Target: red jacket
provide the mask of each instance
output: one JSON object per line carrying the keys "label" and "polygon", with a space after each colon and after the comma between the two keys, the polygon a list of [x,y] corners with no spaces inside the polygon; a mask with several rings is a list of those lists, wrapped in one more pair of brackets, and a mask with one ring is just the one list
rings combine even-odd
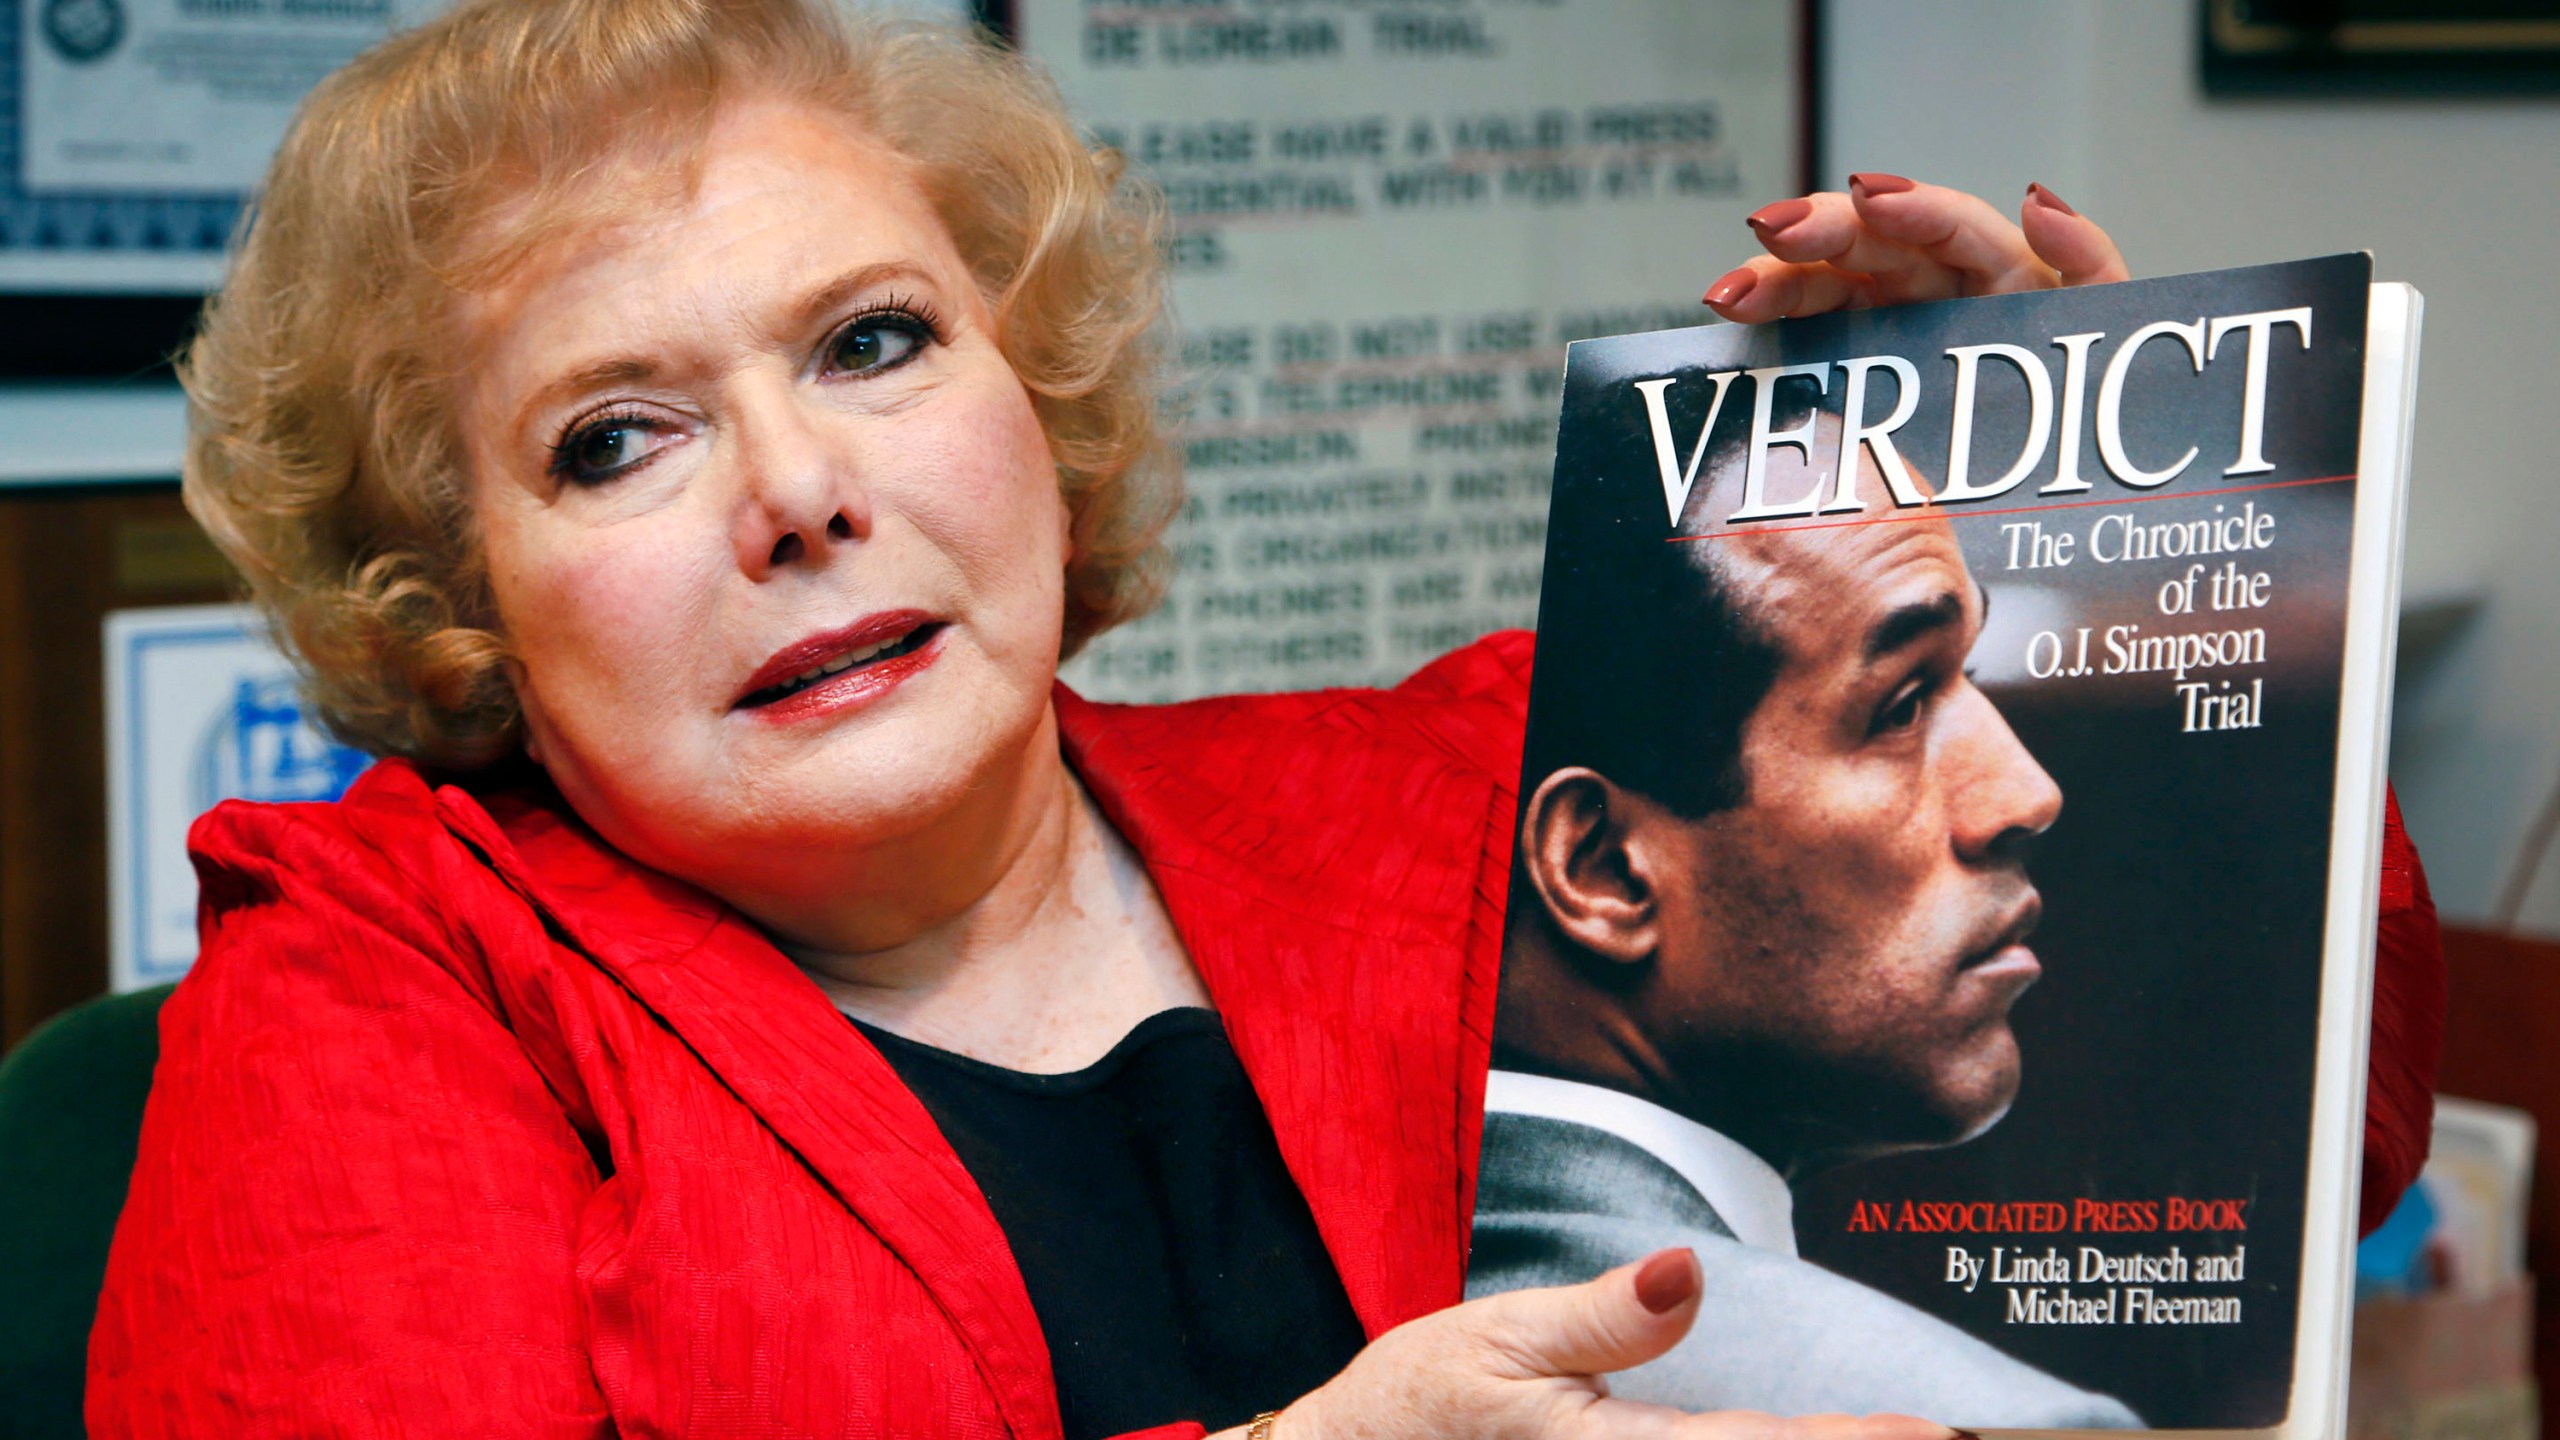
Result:
{"label": "red jacket", "polygon": [[[1000,1230],[969,1175],[884,1060],[755,928],[701,893],[623,860],[543,794],[473,795],[390,761],[333,805],[220,806],[194,832],[205,905],[202,958],[163,1012],[163,1053],[92,1344],[88,1420],[94,1435],[379,1434],[1058,1435],[1044,1338]],[[1529,652],[1525,635],[1461,650],[1396,690],[1238,698],[1159,708],[1100,707],[1058,692],[1062,737],[1071,764],[1144,861],[1213,998],[1365,1328],[1372,1334],[1459,1298],[1493,997]],[[2424,1076],[2414,1110],[2376,1090],[2375,1123],[2402,1129],[2386,1179],[2397,1194],[2424,1148]],[[2397,963],[2441,989],[2432,946]],[[2414,1019],[2429,1073],[2435,1013]]]}

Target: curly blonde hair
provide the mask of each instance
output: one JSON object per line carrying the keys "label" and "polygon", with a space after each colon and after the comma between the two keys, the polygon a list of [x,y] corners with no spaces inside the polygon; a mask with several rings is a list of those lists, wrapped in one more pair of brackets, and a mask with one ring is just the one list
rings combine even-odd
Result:
{"label": "curly blonde hair", "polygon": [[180,372],[192,405],[183,490],[190,510],[236,564],[302,670],[327,728],[360,748],[459,770],[492,762],[518,745],[520,716],[468,503],[454,414],[457,298],[498,284],[537,247],[630,216],[638,201],[609,183],[640,165],[688,189],[698,177],[699,141],[719,107],[749,95],[786,97],[841,116],[909,161],[994,310],[997,338],[1043,424],[1074,526],[1064,625],[1066,651],[1157,602],[1170,567],[1160,534],[1180,502],[1180,474],[1155,428],[1161,201],[1078,136],[1051,84],[1019,58],[959,27],[842,15],[826,0],[473,0],[368,52],[314,89],[285,140]]}

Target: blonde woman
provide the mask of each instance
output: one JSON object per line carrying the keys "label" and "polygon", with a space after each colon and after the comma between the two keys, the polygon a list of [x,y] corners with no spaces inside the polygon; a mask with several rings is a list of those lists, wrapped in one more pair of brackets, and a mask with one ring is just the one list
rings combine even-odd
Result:
{"label": "blonde woman", "polygon": [[[1017,62],[957,32],[836,20],[819,0],[483,0],[391,41],[322,86],[297,121],[185,371],[196,408],[186,493],[304,660],[316,701],[341,733],[387,757],[334,806],[222,806],[194,834],[205,899],[203,957],[164,1012],[164,1056],[92,1346],[94,1434],[1199,1435],[1669,1435],[1944,1440],[1923,1420],[1690,1415],[1610,1401],[1599,1377],[1673,1344],[1702,1285],[1693,1256],[1671,1251],[1584,1285],[1458,1306],[1527,662],[1518,636],[1463,650],[1393,691],[1107,708],[1056,686],[1059,657],[1154,599],[1177,481],[1154,445],[1148,340],[1159,286],[1152,202],[1079,141],[1050,91]],[[2046,282],[2108,250],[2094,226],[2031,214],[2040,249],[1978,202],[1921,188],[1897,222],[1959,234],[1882,289]],[[1891,247],[1887,202],[1820,201],[1840,247]],[[1761,306],[1838,268],[1804,258],[1752,270]]]}

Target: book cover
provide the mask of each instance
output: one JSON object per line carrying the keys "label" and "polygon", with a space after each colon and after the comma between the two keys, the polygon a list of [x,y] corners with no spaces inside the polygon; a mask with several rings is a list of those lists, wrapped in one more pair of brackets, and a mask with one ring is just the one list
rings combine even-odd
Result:
{"label": "book cover", "polygon": [[1585,341],[1570,349],[1565,383],[1469,1288],[1473,1294],[1582,1279],[1666,1245],[1694,1245],[1707,1273],[1699,1327],[1670,1355],[1613,1379],[1617,1394],[1698,1408],[1914,1413],[1975,1430],[2149,1428],[2314,1432],[2334,1427],[2343,1374],[2389,670],[2416,332],[2415,292],[2371,283],[2369,256],[2351,255],[2183,277]]}

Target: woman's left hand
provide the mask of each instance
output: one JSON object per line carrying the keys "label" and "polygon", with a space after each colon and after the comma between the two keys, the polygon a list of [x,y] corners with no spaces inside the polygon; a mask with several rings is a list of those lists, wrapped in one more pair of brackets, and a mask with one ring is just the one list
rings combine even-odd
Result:
{"label": "woman's left hand", "polygon": [[2129,279],[2129,271],[2108,234],[2040,185],[2031,185],[2016,224],[1976,195],[1873,171],[1852,176],[1847,193],[1825,192],[1772,203],[1748,218],[1766,251],[1713,282],[1703,301],[1728,321],[1755,323],[1845,309]]}

